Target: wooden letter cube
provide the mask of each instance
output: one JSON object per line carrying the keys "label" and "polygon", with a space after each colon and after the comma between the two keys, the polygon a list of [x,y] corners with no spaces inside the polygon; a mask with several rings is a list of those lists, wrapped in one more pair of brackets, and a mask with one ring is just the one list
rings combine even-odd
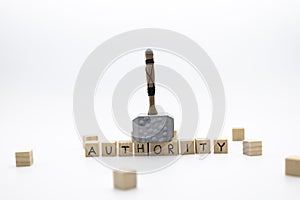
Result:
{"label": "wooden letter cube", "polygon": [[209,154],[211,151],[210,143],[210,139],[196,139],[195,141],[196,153],[199,154]]}
{"label": "wooden letter cube", "polygon": [[180,140],[180,145],[181,153],[182,155],[191,154],[195,154],[195,141],[193,140]]}
{"label": "wooden letter cube", "polygon": [[33,152],[32,150],[30,151],[25,151],[19,152],[15,152],[16,163],[16,167],[18,167],[31,166],[33,163]]}
{"label": "wooden letter cube", "polygon": [[228,152],[228,141],[226,140],[214,140],[214,153],[217,154],[227,154]]}
{"label": "wooden letter cube", "polygon": [[286,175],[296,176],[300,176],[300,156],[290,156],[285,159],[285,171]]}
{"label": "wooden letter cube", "polygon": [[119,141],[118,144],[118,148],[119,156],[133,156],[133,143],[130,141]]}
{"label": "wooden letter cube", "polygon": [[87,141],[84,143],[85,151],[85,156],[88,157],[98,157],[100,155],[99,148],[99,142],[97,141]]}
{"label": "wooden letter cube", "polygon": [[140,143],[136,142],[134,145],[135,149],[134,154],[136,156],[148,156],[148,151],[149,153],[148,148],[149,144],[147,143]]}
{"label": "wooden letter cube", "polygon": [[244,128],[233,128],[232,131],[232,140],[235,141],[243,141],[245,138],[245,133]]}
{"label": "wooden letter cube", "polygon": [[114,141],[110,141],[112,142],[105,142],[101,143],[102,151],[102,156],[116,156],[116,142]]}
{"label": "wooden letter cube", "polygon": [[174,156],[179,154],[179,152],[178,141],[176,140],[171,140],[173,141],[167,142],[167,145],[164,152],[164,155]]}
{"label": "wooden letter cube", "polygon": [[136,188],[137,184],[137,176],[135,171],[127,172],[118,171],[114,171],[113,173],[113,177],[114,187],[115,189],[126,190]]}

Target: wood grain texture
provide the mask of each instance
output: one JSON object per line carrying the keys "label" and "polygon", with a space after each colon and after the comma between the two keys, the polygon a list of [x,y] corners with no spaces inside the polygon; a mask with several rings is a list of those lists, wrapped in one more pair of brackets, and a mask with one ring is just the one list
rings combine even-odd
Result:
{"label": "wood grain texture", "polygon": [[295,176],[300,176],[300,156],[288,156],[290,157],[286,157],[285,162],[285,173],[286,175]]}
{"label": "wood grain texture", "polygon": [[28,151],[16,152],[15,151],[16,167],[20,167],[31,166],[33,163],[33,151],[31,150]]}
{"label": "wood grain texture", "polygon": [[126,190],[136,188],[137,184],[137,175],[135,171],[128,172],[114,171],[113,172],[113,179],[114,187],[115,189]]}
{"label": "wood grain texture", "polygon": [[244,128],[233,128],[232,131],[232,140],[235,141],[243,141],[245,138],[245,132]]}

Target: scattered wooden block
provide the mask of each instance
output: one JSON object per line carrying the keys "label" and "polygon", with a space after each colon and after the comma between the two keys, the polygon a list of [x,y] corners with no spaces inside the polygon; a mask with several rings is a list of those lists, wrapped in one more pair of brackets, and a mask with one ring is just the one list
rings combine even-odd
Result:
{"label": "scattered wooden block", "polygon": [[300,176],[300,156],[290,156],[285,159],[285,171],[286,175],[296,176]]}
{"label": "scattered wooden block", "polygon": [[32,150],[30,151],[25,151],[19,152],[15,152],[16,166],[17,167],[31,166],[33,163],[33,152]]}
{"label": "scattered wooden block", "polygon": [[253,156],[258,156],[262,155],[262,141],[246,140],[248,141],[243,141],[243,153],[244,155]]}
{"label": "scattered wooden block", "polygon": [[118,144],[118,148],[119,156],[133,156],[133,142],[129,141],[119,141]]}
{"label": "scattered wooden block", "polygon": [[100,155],[99,146],[99,142],[97,141],[86,141],[84,144],[85,152],[85,156],[88,157],[98,157]]}
{"label": "scattered wooden block", "polygon": [[149,155],[154,156],[170,156],[177,155],[179,154],[178,141],[176,140],[172,140],[174,141],[167,142],[149,143]]}
{"label": "scattered wooden block", "polygon": [[233,128],[232,131],[232,140],[235,141],[243,141],[245,138],[245,132],[244,128]]}
{"label": "scattered wooden block", "polygon": [[149,144],[147,143],[141,143],[135,142],[134,145],[134,150],[135,148],[134,155],[137,156],[148,156],[149,148]]}
{"label": "scattered wooden block", "polygon": [[211,152],[210,145],[210,139],[196,139],[195,141],[196,153],[199,154],[209,154]]}
{"label": "scattered wooden block", "polygon": [[102,142],[101,145],[102,150],[101,155],[104,156],[116,156],[116,141],[113,141],[109,142]]}
{"label": "scattered wooden block", "polygon": [[228,152],[228,141],[226,140],[214,140],[214,153],[217,154],[227,154]]}
{"label": "scattered wooden block", "polygon": [[83,143],[87,142],[88,141],[98,141],[99,137],[98,139],[98,135],[86,135],[88,136],[83,136]]}
{"label": "scattered wooden block", "polygon": [[135,171],[128,172],[114,171],[113,173],[113,177],[114,187],[115,189],[126,190],[136,188],[137,184],[137,176]]}
{"label": "scattered wooden block", "polygon": [[184,155],[191,154],[195,154],[195,140],[180,140],[180,146],[181,154]]}

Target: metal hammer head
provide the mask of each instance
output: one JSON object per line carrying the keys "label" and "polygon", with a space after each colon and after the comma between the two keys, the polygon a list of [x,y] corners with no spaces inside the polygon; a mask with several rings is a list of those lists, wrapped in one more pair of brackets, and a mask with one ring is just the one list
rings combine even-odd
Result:
{"label": "metal hammer head", "polygon": [[174,119],[171,117],[167,115],[146,115],[144,116],[140,116],[134,119],[133,122],[133,139],[137,142],[142,142],[140,143],[149,142],[167,142],[171,141],[174,136]]}

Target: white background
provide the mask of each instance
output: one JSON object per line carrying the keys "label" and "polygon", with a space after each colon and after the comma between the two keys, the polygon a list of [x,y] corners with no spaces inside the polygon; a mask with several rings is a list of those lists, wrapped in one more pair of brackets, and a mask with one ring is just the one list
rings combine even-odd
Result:
{"label": "white background", "polygon": [[[46,1],[1,1],[0,3],[0,181],[0,199],[118,199],[153,199],[157,198],[180,199],[186,198],[238,199],[268,198],[281,199],[299,199],[300,178],[284,176],[284,158],[289,155],[300,155],[299,141],[300,83],[300,57],[300,2],[284,0],[237,1],[174,1],[78,1],[74,0]],[[229,143],[229,155],[212,155],[204,160],[199,160],[197,156],[186,156],[170,167],[156,173],[138,176],[138,189],[124,192],[113,190],[111,170],[90,159],[86,159],[78,136],[76,132],[72,114],[72,96],[74,84],[81,65],[87,57],[99,44],[117,34],[134,29],[148,27],[170,29],[184,34],[201,45],[213,60],[223,80],[227,101],[227,116],[222,137],[231,139],[231,127],[242,126],[246,128],[246,138],[263,139],[263,157],[246,157],[241,154],[241,143]],[[27,168],[15,168],[14,152],[31,147],[34,151],[34,166]]]}

